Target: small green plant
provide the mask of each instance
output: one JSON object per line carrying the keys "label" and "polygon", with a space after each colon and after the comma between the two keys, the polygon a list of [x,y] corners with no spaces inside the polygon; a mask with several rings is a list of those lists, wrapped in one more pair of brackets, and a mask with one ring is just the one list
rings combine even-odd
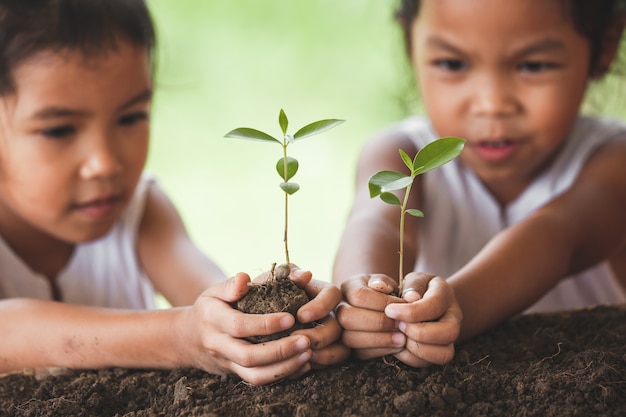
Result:
{"label": "small green plant", "polygon": [[[456,158],[461,152],[465,144],[465,140],[453,137],[438,138],[420,149],[413,159],[403,150],[399,148],[399,153],[404,163],[409,170],[409,175],[400,172],[386,170],[375,173],[368,181],[368,185],[371,198],[378,197],[387,204],[399,206],[401,211],[400,215],[399,236],[400,241],[399,256],[399,294],[402,294],[403,289],[404,233],[405,215],[408,214],[417,217],[424,217],[423,211],[413,208],[407,208],[408,199],[415,178],[419,175],[439,167]],[[402,201],[393,191],[404,190],[405,192]]]}
{"label": "small green plant", "polygon": [[289,212],[288,208],[289,196],[298,191],[300,187],[297,183],[290,181],[298,171],[299,163],[296,159],[287,155],[287,147],[292,143],[300,139],[322,133],[344,122],[346,120],[334,119],[327,119],[321,120],[308,124],[297,131],[293,135],[287,134],[288,124],[288,119],[283,109],[280,109],[278,120],[282,133],[282,138],[278,139],[268,134],[258,130],[250,128],[238,128],[231,131],[224,136],[230,138],[237,138],[275,143],[279,144],[282,148],[283,156],[276,162],[276,171],[283,181],[279,185],[284,193],[284,233],[283,237],[285,254],[286,265],[290,265],[290,260],[288,242],[288,234]]}

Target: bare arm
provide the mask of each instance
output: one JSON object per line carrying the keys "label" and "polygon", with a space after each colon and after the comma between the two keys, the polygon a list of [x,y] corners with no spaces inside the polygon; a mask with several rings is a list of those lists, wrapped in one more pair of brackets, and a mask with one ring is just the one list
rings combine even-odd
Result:
{"label": "bare arm", "polygon": [[470,338],[530,306],[564,277],[589,267],[607,258],[618,249],[626,234],[626,147],[624,142],[612,144],[600,150],[587,164],[571,189],[534,213],[525,220],[500,233],[470,262],[448,280],[455,290],[465,318],[461,333],[461,339]]}
{"label": "bare arm", "polygon": [[173,306],[191,305],[203,291],[211,285],[225,279],[224,275],[217,265],[202,252],[190,238],[175,207],[158,186],[153,185],[149,191],[146,206],[139,233],[138,250],[142,265],[157,290],[163,294]]}
{"label": "bare arm", "polygon": [[[345,228],[335,262],[332,282],[339,284],[358,273],[375,273],[384,274],[397,280],[398,276],[399,225],[400,211],[398,207],[385,204],[381,200],[369,198],[368,179],[379,170],[408,171],[398,154],[398,149],[402,149],[412,156],[418,151],[411,140],[397,133],[379,135],[369,141],[364,148],[359,159],[357,170],[355,199]],[[407,216],[406,222],[404,271],[412,271],[415,262],[417,250],[416,234],[415,230],[416,222],[411,216]],[[415,208],[419,207],[419,182],[417,181],[410,196],[409,207]]]}

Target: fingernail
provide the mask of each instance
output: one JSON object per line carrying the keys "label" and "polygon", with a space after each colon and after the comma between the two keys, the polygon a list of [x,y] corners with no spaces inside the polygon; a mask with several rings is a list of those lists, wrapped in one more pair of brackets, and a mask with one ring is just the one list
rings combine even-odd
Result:
{"label": "fingernail", "polygon": [[394,333],[392,336],[392,342],[397,346],[403,346],[405,343],[405,338],[404,334],[400,333]]}
{"label": "fingernail", "polygon": [[303,363],[307,362],[311,359],[312,353],[311,351],[307,351],[302,353],[301,353],[298,358],[299,362]]}
{"label": "fingernail", "polygon": [[294,320],[293,316],[289,315],[285,315],[285,316],[281,318],[279,323],[280,323],[282,329],[287,329],[294,325]]}
{"label": "fingernail", "polygon": [[304,310],[304,311],[299,312],[300,320],[301,321],[299,322],[308,323],[313,320],[313,314],[312,312],[308,310]]}
{"label": "fingernail", "polygon": [[303,350],[308,349],[309,345],[309,341],[308,338],[302,337],[296,341],[295,346],[299,352],[300,351]]}
{"label": "fingernail", "polygon": [[391,304],[385,307],[385,314],[390,318],[395,319],[399,313],[398,309],[394,306]]}
{"label": "fingernail", "polygon": [[298,278],[302,277],[303,274],[309,271],[305,271],[298,268],[296,268],[292,270],[291,274],[293,278]]}
{"label": "fingernail", "polygon": [[399,330],[401,330],[403,333],[406,329],[407,325],[405,322],[399,322],[398,326]]}
{"label": "fingernail", "polygon": [[371,280],[369,284],[370,288],[380,291],[384,292],[388,291],[389,287],[388,284],[381,279],[379,279],[375,278]]}
{"label": "fingernail", "polygon": [[423,298],[422,297],[422,296],[417,290],[413,289],[408,289],[403,292],[402,297],[406,300],[410,302],[417,301]]}

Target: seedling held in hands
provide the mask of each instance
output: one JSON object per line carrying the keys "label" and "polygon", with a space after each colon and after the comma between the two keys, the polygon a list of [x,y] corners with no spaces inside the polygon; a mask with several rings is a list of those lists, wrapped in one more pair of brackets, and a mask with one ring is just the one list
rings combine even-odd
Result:
{"label": "seedling held in hands", "polygon": [[279,115],[278,121],[282,132],[282,139],[278,139],[268,134],[258,130],[250,128],[241,128],[235,129],[225,135],[225,137],[264,141],[271,143],[277,143],[282,147],[283,155],[276,163],[276,171],[283,181],[279,185],[284,193],[284,236],[283,234],[286,265],[290,265],[290,260],[288,242],[288,231],[289,209],[288,202],[289,196],[298,191],[300,187],[297,183],[290,181],[298,171],[299,163],[296,159],[287,155],[287,147],[297,140],[324,132],[344,122],[344,120],[336,119],[329,119],[321,120],[308,124],[300,129],[293,135],[287,134],[288,124],[288,119],[283,109],[281,109]]}
{"label": "seedling held in hands", "polygon": [[234,304],[235,308],[245,313],[258,314],[277,312],[288,312],[296,318],[296,322],[292,328],[275,334],[252,336],[246,339],[257,344],[283,337],[298,329],[312,327],[315,323],[300,323],[297,318],[298,309],[310,300],[304,289],[298,287],[289,277],[290,269],[290,260],[288,243],[289,197],[300,189],[297,183],[291,181],[299,169],[299,162],[294,158],[287,155],[287,147],[297,140],[324,132],[345,121],[337,119],[328,119],[316,121],[305,126],[292,135],[288,134],[288,119],[285,113],[281,108],[278,120],[282,133],[281,140],[259,130],[248,128],[239,128],[227,133],[225,137],[256,140],[279,144],[282,148],[282,157],[276,162],[276,170],[282,181],[279,185],[284,193],[284,237],[285,263],[276,267],[274,262],[267,281],[259,285],[251,285],[249,291]]}
{"label": "seedling held in hands", "polygon": [[[412,159],[403,149],[398,150],[402,159],[409,170],[409,175],[399,172],[386,170],[375,173],[368,181],[368,185],[371,198],[378,197],[387,204],[399,206],[401,211],[399,230],[400,235],[399,262],[399,294],[403,294],[403,285],[404,275],[403,271],[404,251],[404,231],[405,215],[408,214],[417,217],[425,216],[420,210],[413,208],[407,208],[408,198],[415,178],[419,175],[439,167],[456,158],[461,152],[465,144],[465,140],[453,137],[445,137],[436,140],[426,145]],[[402,201],[392,192],[405,189]]]}

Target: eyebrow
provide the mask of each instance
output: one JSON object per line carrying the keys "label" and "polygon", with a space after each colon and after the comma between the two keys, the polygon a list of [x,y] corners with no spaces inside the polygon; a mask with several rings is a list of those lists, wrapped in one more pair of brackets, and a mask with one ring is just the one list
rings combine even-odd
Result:
{"label": "eyebrow", "polygon": [[[49,106],[39,110],[32,115],[32,118],[37,119],[49,119],[67,117],[86,116],[89,112],[80,110],[74,110],[69,108],[53,106]],[[118,110],[123,110],[142,102],[149,101],[152,97],[153,92],[150,88],[143,91],[119,107]]]}
{"label": "eyebrow", "polygon": [[[516,57],[538,53],[556,51],[565,49],[565,43],[560,40],[551,38],[547,38],[522,48],[514,53]],[[431,47],[440,48],[456,54],[464,55],[464,52],[441,38],[436,36],[432,36],[426,39],[426,44]]]}

